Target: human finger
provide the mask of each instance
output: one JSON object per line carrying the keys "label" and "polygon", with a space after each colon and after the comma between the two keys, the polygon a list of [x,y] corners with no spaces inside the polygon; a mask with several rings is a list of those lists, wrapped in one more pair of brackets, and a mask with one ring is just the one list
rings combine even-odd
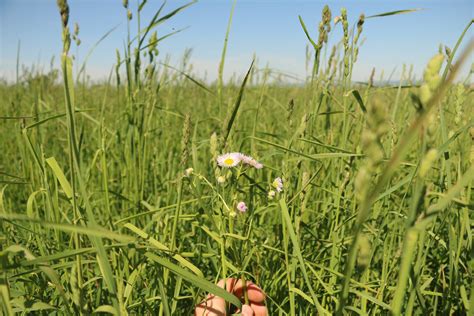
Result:
{"label": "human finger", "polygon": [[[266,296],[261,288],[256,285],[251,281],[246,281],[245,285],[248,299],[252,303],[262,304],[265,302]],[[238,297],[243,297],[244,295],[244,287],[242,281],[243,280],[238,280],[232,289],[232,293]]]}
{"label": "human finger", "polygon": [[251,306],[247,305],[243,305],[242,308],[241,315],[244,316],[255,316],[254,310],[253,310]]}
{"label": "human finger", "polygon": [[206,299],[196,306],[195,311],[195,316],[226,316],[226,307],[225,300],[220,297],[213,295],[208,295]]}
{"label": "human finger", "polygon": [[[196,306],[195,311],[195,316],[226,316],[226,304],[224,299],[220,297],[216,296],[210,293],[205,300]],[[231,293],[232,293],[238,280],[234,278],[230,278],[226,280],[222,279],[216,285],[220,287]]]}
{"label": "human finger", "polygon": [[268,310],[265,304],[251,303],[251,307],[254,313],[254,316],[268,316]]}

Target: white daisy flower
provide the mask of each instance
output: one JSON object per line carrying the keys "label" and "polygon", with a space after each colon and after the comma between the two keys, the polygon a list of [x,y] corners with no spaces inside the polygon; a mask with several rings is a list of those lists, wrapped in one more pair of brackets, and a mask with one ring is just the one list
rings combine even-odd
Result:
{"label": "white daisy flower", "polygon": [[217,157],[217,162],[219,166],[229,168],[237,166],[241,161],[242,160],[241,155],[240,153],[227,153]]}
{"label": "white daisy flower", "polygon": [[272,184],[272,185],[276,190],[277,192],[281,192],[283,189],[283,182],[281,178],[280,177],[276,177],[278,178],[275,178]]}
{"label": "white daisy flower", "polygon": [[245,202],[242,201],[238,203],[236,208],[241,212],[246,212],[248,208],[245,203]]}
{"label": "white daisy flower", "polygon": [[260,163],[250,156],[247,156],[242,154],[241,157],[243,163],[246,164],[247,164],[257,169],[259,169],[263,168],[263,164]]}

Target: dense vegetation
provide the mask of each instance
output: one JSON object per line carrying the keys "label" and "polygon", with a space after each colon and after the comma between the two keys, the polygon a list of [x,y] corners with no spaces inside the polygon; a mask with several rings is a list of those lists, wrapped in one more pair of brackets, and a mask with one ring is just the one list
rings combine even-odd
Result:
{"label": "dense vegetation", "polygon": [[[43,74],[25,70],[15,83],[0,83],[0,250],[1,265],[0,296],[3,313],[88,314],[94,311],[117,314],[189,314],[207,291],[223,295],[214,284],[221,278],[232,277],[250,279],[265,290],[270,315],[351,314],[464,314],[472,311],[473,294],[472,223],[474,171],[474,116],[470,78],[455,77],[460,64],[468,59],[469,51],[444,48],[427,64],[422,83],[417,83],[407,70],[398,84],[375,86],[373,76],[366,84],[352,84],[351,75],[364,23],[363,15],[351,30],[344,9],[335,26],[329,8],[325,7],[317,40],[301,21],[314,53],[310,55],[311,74],[302,85],[287,85],[276,72],[252,63],[246,76],[223,85],[222,74],[225,57],[223,53],[219,79],[209,86],[194,76],[187,55],[179,69],[167,67],[156,49],[159,39],[152,30],[180,11],[158,14],[117,56],[117,67],[107,83],[90,84],[82,73],[73,75],[69,47],[78,43],[79,30],[69,31],[67,2],[58,0],[63,26],[64,50],[60,68]],[[218,155],[235,151],[250,155],[264,165],[260,170],[244,163],[231,168],[217,166]],[[343,27],[344,37],[325,59],[322,52],[332,27]],[[279,176],[284,184],[280,193],[274,180]],[[244,202],[248,210],[236,209],[238,202]],[[239,304],[229,293],[224,298]]]}

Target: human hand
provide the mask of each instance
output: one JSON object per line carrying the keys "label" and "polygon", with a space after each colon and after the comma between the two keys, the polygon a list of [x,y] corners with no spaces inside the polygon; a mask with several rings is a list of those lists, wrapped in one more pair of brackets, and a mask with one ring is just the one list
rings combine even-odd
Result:
{"label": "human hand", "polygon": [[[244,304],[241,311],[238,311],[244,316],[268,316],[268,311],[265,305],[265,295],[259,287],[250,281],[245,282],[248,301],[248,305]],[[209,294],[204,301],[197,305],[195,311],[195,316],[227,316],[226,307],[226,303],[224,299],[213,294]],[[229,292],[240,298],[242,301],[245,295],[242,280],[233,278],[228,278],[226,284],[225,289]],[[225,280],[220,280],[217,284],[219,287],[224,288]]]}

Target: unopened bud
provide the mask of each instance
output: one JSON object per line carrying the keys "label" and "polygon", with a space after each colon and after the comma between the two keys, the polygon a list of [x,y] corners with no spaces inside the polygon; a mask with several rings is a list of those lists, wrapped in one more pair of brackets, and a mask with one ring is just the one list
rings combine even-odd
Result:
{"label": "unopened bud", "polygon": [[185,176],[188,177],[193,173],[194,169],[192,168],[187,168],[185,171]]}
{"label": "unopened bud", "polygon": [[274,190],[270,190],[268,193],[268,197],[269,199],[273,199],[275,197],[276,193]]}

